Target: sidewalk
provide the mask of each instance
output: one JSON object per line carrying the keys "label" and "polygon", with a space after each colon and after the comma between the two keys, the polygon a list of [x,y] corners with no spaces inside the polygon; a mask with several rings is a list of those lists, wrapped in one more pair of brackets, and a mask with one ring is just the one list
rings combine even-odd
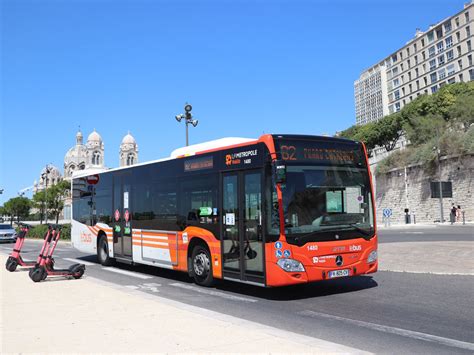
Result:
{"label": "sidewalk", "polygon": [[125,353],[211,352],[228,353],[244,352],[273,353],[363,353],[356,349],[317,339],[300,335],[158,297],[107,283],[88,277],[78,280],[60,279],[35,283],[30,280],[27,271],[7,272],[4,267],[6,256],[0,254],[1,269],[0,274],[1,292],[0,343],[0,353],[23,353],[27,352],[44,353]]}
{"label": "sidewalk", "polygon": [[456,222],[452,226],[450,222],[438,223],[432,222],[434,223],[420,223],[412,224],[414,223],[409,224],[403,223],[391,223],[389,227],[386,227],[384,222],[381,220],[377,220],[377,229],[388,229],[417,228],[434,228],[442,226],[457,227],[474,228],[474,222],[466,222],[463,226],[462,222]]}

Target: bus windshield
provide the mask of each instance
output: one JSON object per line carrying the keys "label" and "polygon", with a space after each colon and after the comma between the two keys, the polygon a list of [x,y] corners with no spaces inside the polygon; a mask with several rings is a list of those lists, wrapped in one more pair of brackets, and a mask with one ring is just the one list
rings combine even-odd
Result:
{"label": "bus windshield", "polygon": [[287,165],[286,183],[281,185],[283,198],[283,207],[285,222],[285,233],[288,239],[294,237],[304,243],[310,241],[327,240],[328,232],[333,232],[330,239],[334,239],[334,232],[339,233],[336,238],[347,239],[358,237],[370,237],[374,230],[374,221],[369,178],[366,169],[357,167],[342,166]]}

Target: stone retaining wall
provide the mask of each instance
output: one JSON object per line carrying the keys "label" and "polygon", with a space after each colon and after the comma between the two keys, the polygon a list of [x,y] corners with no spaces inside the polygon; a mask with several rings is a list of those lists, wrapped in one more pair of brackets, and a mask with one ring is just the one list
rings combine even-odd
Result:
{"label": "stone retaining wall", "polygon": [[[382,223],[382,212],[384,208],[391,208],[393,212],[392,223],[404,223],[404,209],[409,208],[410,214],[414,213],[417,223],[432,223],[440,220],[439,198],[431,198],[430,182],[438,180],[438,170],[430,171],[419,165],[392,170],[387,173],[376,176],[376,199],[378,223]],[[449,214],[452,203],[459,205],[465,212],[466,221],[474,221],[474,185],[473,181],[474,175],[474,154],[455,157],[445,157],[441,159],[442,181],[452,181],[452,198],[443,198],[444,216],[445,220],[449,221]]]}

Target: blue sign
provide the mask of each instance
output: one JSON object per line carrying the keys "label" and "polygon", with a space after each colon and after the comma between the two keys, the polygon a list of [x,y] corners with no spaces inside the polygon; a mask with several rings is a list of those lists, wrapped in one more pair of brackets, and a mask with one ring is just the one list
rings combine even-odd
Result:
{"label": "blue sign", "polygon": [[285,258],[286,258],[290,257],[291,253],[289,250],[285,250],[283,254]]}
{"label": "blue sign", "polygon": [[275,253],[277,258],[281,258],[283,254],[283,252],[279,249],[275,251],[277,252]]}
{"label": "blue sign", "polygon": [[383,209],[383,216],[386,217],[391,217],[392,213],[392,209],[388,208],[384,208],[386,209]]}
{"label": "blue sign", "polygon": [[278,241],[278,242],[275,243],[275,248],[277,249],[281,249],[282,247],[282,243]]}

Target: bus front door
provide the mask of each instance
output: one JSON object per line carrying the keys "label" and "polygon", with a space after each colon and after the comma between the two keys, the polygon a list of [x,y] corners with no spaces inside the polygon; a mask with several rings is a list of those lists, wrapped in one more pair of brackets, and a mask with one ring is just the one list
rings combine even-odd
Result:
{"label": "bus front door", "polygon": [[222,218],[221,222],[223,272],[224,278],[260,284],[264,284],[264,256],[262,222],[262,173],[258,170],[227,173],[223,174],[222,181]]}
{"label": "bus front door", "polygon": [[126,183],[124,176],[114,176],[114,187],[113,212],[114,210],[113,219],[113,228],[114,256],[120,258],[131,259],[132,255],[132,234],[131,217],[132,215],[130,207],[130,185]]}

